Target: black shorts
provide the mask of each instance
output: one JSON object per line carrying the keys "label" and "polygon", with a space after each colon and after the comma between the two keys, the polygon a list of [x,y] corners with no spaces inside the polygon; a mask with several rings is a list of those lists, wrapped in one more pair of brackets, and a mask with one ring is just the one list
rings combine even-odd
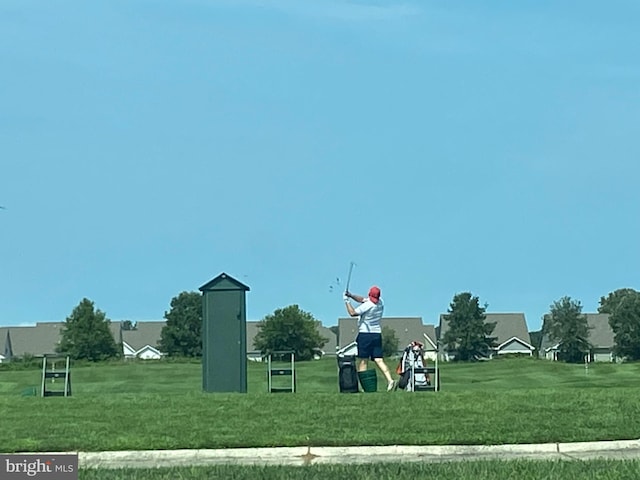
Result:
{"label": "black shorts", "polygon": [[358,353],[357,354],[357,358],[369,359],[383,358],[382,339],[382,333],[366,333],[360,332],[356,339]]}

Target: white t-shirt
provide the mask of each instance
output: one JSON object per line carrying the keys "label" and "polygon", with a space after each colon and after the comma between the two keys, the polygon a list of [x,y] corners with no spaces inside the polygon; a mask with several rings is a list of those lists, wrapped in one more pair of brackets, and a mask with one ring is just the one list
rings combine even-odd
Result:
{"label": "white t-shirt", "polygon": [[364,303],[360,304],[354,311],[359,315],[358,324],[358,331],[366,333],[381,333],[381,320],[383,316],[384,304],[381,297],[377,304],[372,302],[368,297]]}

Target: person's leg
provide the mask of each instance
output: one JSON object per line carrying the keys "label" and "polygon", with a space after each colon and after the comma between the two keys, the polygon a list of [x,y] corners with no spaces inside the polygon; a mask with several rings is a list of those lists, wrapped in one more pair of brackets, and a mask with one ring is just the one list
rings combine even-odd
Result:
{"label": "person's leg", "polygon": [[383,358],[375,358],[374,360],[376,364],[383,374],[387,380],[387,382],[393,382],[393,379],[390,373],[390,371]]}
{"label": "person's leg", "polygon": [[365,358],[361,358],[358,364],[357,370],[360,372],[365,371],[367,370],[368,366],[368,360]]}
{"label": "person's leg", "polygon": [[368,336],[365,334],[359,333],[356,338],[357,348],[357,357],[359,361],[356,369],[360,372],[367,370],[368,366],[368,359],[370,356],[370,345]]}
{"label": "person's leg", "polygon": [[377,334],[373,342],[372,350],[373,352],[372,357],[375,362],[377,366],[381,371],[385,377],[388,383],[387,391],[390,391],[395,387],[395,383],[390,373],[389,369],[383,359],[382,338],[382,334]]}

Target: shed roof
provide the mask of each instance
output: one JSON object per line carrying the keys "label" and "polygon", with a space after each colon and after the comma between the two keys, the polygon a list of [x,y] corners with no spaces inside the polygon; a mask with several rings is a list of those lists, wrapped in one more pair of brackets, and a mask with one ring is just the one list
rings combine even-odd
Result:
{"label": "shed roof", "polygon": [[251,289],[246,285],[227,274],[223,272],[219,275],[208,282],[198,289],[203,292],[208,291],[214,291],[237,290],[249,291]]}

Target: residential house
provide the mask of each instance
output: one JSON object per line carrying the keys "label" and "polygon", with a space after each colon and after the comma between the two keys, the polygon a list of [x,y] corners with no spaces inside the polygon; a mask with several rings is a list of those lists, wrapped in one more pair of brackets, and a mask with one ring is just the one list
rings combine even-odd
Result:
{"label": "residential house", "polygon": [[[615,362],[616,358],[613,352],[614,346],[614,333],[609,323],[609,315],[597,313],[585,313],[589,330],[588,340],[593,346],[586,360],[600,362]],[[556,361],[558,360],[559,343],[551,341],[548,335],[544,335],[542,341],[540,352],[541,356],[546,359]]]}
{"label": "residential house", "polygon": [[[61,340],[61,332],[66,322],[39,322],[35,326],[15,327],[0,327],[0,362],[9,360],[13,357],[21,357],[25,355],[31,355],[38,356],[55,354],[55,348]],[[161,337],[161,333],[166,321],[147,321],[134,323],[121,321],[110,321],[110,330],[117,344],[122,345],[124,358],[157,359],[161,358],[164,354],[158,347]],[[262,354],[255,349],[254,340],[258,330],[258,322],[246,322],[247,338],[247,355],[250,360],[262,360]],[[317,352],[317,358],[326,355],[335,355],[337,347],[336,335],[327,327],[319,326],[319,334],[328,340],[323,348]]]}
{"label": "residential house", "polygon": [[158,345],[160,341],[162,330],[166,323],[165,321],[147,321],[143,322],[137,322],[133,324],[128,328],[120,328],[119,334],[120,336],[120,343],[122,343],[123,353],[125,358],[135,358],[147,360],[150,359],[160,359],[164,354],[159,350]]}
{"label": "residential house", "polygon": [[337,349],[337,337],[335,333],[328,327],[323,326],[319,326],[318,328],[320,336],[328,340],[318,353],[319,356],[335,356]]}
{"label": "residential house", "polygon": [[[12,358],[19,358],[27,355],[40,356],[56,354],[56,348],[61,340],[65,322],[39,322],[34,326],[6,327],[0,327],[0,351],[4,357],[3,361],[8,361]],[[121,331],[122,322],[112,321],[110,325],[110,330],[116,342],[123,345],[123,353],[126,359],[135,356],[142,358],[159,358],[160,352],[155,348],[160,337],[160,331],[165,322],[139,322],[137,330],[125,332]]]}
{"label": "residential house", "polygon": [[[496,338],[496,346],[489,352],[489,358],[499,355],[514,354],[532,356],[535,350],[531,343],[524,313],[485,313],[486,317],[485,322],[490,323],[495,323],[494,329],[490,336]],[[448,330],[448,314],[441,314],[438,331],[440,342]],[[441,351],[441,359],[446,360],[450,360],[455,356],[455,352],[448,351],[444,345]]]}
{"label": "residential house", "polygon": [[255,338],[259,330],[258,326],[260,322],[256,321],[246,321],[246,340],[247,356],[248,360],[253,361],[262,361],[263,357],[261,351],[256,348],[255,343]]}
{"label": "residential house", "polygon": [[5,361],[10,361],[13,357],[52,355],[56,354],[56,347],[59,343],[61,336],[61,331],[66,322],[39,322],[34,326],[0,327],[0,350]]}
{"label": "residential house", "polygon": [[589,328],[589,341],[592,346],[589,361],[615,362],[616,358],[613,352],[615,344],[614,338],[614,333],[609,323],[609,314],[587,314],[587,321]]}
{"label": "residential house", "polygon": [[9,331],[7,328],[0,327],[0,363],[6,362],[10,359],[11,353],[11,343]]}

